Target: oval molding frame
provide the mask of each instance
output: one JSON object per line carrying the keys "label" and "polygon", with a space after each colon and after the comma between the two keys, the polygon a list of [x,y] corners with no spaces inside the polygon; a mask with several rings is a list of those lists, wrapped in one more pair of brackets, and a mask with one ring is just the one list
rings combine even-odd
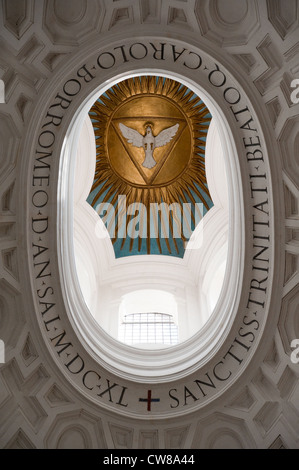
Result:
{"label": "oval molding frame", "polygon": [[[28,263],[24,276],[28,289],[27,295],[42,337],[55,364],[68,381],[86,398],[99,405],[132,417],[161,419],[189,413],[210,403],[228,390],[244,372],[248,373],[261,341],[267,341],[267,331],[274,331],[275,323],[271,318],[277,315],[274,308],[276,292],[272,294],[273,279],[280,274],[274,264],[275,234],[280,230],[274,216],[275,203],[271,183],[275,169],[271,167],[268,154],[277,151],[271,143],[271,131],[254,91],[241,78],[232,73],[230,64],[224,64],[210,51],[200,50],[197,46],[169,37],[153,38],[150,33],[141,39],[129,38],[100,45],[94,41],[69,60],[49,81],[29,123],[24,143],[20,189],[27,188],[26,207],[19,219],[24,235],[23,246],[27,253]],[[77,292],[74,286],[66,291],[64,283],[69,274],[61,262],[61,254],[68,256],[69,222],[72,213],[61,210],[61,205],[66,203],[70,185],[58,178],[69,165],[68,133],[77,116],[87,107],[92,95],[110,87],[112,83],[130,74],[157,73],[186,80],[186,84],[206,94],[207,103],[214,113],[213,103],[217,103],[220,122],[224,123],[231,137],[227,148],[239,156],[230,180],[235,191],[234,197],[242,195],[234,208],[236,220],[242,220],[243,227],[231,250],[237,249],[237,256],[244,252],[241,263],[235,260],[231,268],[240,276],[239,286],[234,292],[231,287],[223,295],[221,311],[230,312],[224,337],[221,328],[213,338],[207,334],[207,340],[212,342],[210,349],[200,356],[200,350],[194,349],[193,338],[182,346],[190,350],[192,359],[182,365],[180,345],[169,352],[179,357],[180,366],[157,382],[157,376],[143,377],[126,370],[122,373],[115,363],[107,361],[112,339],[103,337],[102,353],[95,351],[93,341],[80,326],[78,316],[71,315],[71,309],[81,309],[76,300]],[[56,237],[61,228],[66,229],[66,237]]]}

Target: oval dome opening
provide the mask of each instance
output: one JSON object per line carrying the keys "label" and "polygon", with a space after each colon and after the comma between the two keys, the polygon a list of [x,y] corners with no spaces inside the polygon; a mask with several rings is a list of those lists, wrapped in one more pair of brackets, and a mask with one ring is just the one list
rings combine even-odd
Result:
{"label": "oval dome opening", "polygon": [[[66,204],[60,203],[63,224],[60,229],[62,246],[67,246],[67,255],[60,260],[70,318],[87,349],[113,371],[132,377],[162,378],[167,366],[168,375],[178,371],[184,374],[219,347],[232,320],[242,264],[241,247],[242,231],[239,219],[241,199],[233,197],[235,192],[240,192],[236,178],[238,167],[234,144],[227,124],[214,101],[193,83],[161,72],[152,76],[141,72],[106,84],[88,97],[71,124],[63,149],[62,188]],[[175,339],[169,340],[169,334],[165,334],[165,339],[144,341],[144,330],[165,329],[166,322],[169,330],[175,331]],[[143,330],[143,337],[130,339],[124,335],[125,323]],[[130,297],[135,296],[134,311],[124,311]],[[161,92],[166,85],[173,99],[165,101]],[[160,91],[158,103],[155,95],[157,83]],[[132,76],[137,84],[132,92]],[[121,97],[115,97],[115,85]],[[153,306],[153,297],[161,299]],[[168,299],[168,309],[161,309]],[[138,93],[142,101],[138,109]],[[147,86],[146,92],[141,94],[142,87]],[[100,106],[98,114],[94,113],[96,106]],[[128,104],[133,100],[132,111]],[[152,103],[144,98],[154,98]],[[123,83],[131,84],[123,89]],[[123,216],[122,224],[117,218]],[[234,184],[228,184],[233,178]]]}
{"label": "oval dome opening", "polygon": [[[108,103],[109,92],[115,94],[112,88],[99,97],[86,118],[79,140],[74,187],[75,201],[74,205],[75,249],[77,272],[83,296],[91,313],[102,328],[116,339],[121,340],[120,321],[124,307],[135,296],[133,313],[169,313],[164,307],[167,297],[170,311],[172,302],[176,304],[178,335],[177,341],[171,343],[167,340],[157,343],[164,347],[184,341],[200,330],[210,317],[217,303],[225,275],[228,229],[228,198],[225,168],[220,140],[217,128],[202,100],[186,87],[178,100],[179,88],[170,103],[161,92],[157,94],[155,90],[131,94],[125,99],[121,96],[118,103]],[[168,241],[163,218],[157,219],[161,223],[160,231],[149,237],[143,233],[142,223],[153,228],[154,216],[146,223],[139,206],[133,214],[132,203],[142,204],[146,213],[145,203],[151,191],[153,203],[159,203],[165,192],[165,200],[178,204],[192,210],[191,198],[196,202],[205,216],[200,218],[191,237],[184,237],[182,225],[179,234],[174,232],[175,217],[169,212],[170,228]],[[146,148],[142,148],[143,126],[150,118],[156,135],[169,131],[168,141],[151,154],[158,160],[152,169],[142,166]],[[111,232],[115,237],[117,204],[120,198],[129,198],[131,210],[121,230],[117,227],[118,233],[112,251]],[[148,349],[152,343],[133,340],[125,343]],[[137,219],[133,238],[128,219],[134,215]],[[186,209],[181,222],[195,225]],[[118,86],[118,91],[125,86],[133,84],[123,80]],[[179,126],[183,128],[179,136],[171,136]],[[198,184],[206,188],[205,200]],[[203,183],[195,173],[197,169],[203,176]],[[106,272],[99,268],[105,258]],[[185,167],[191,165],[193,173],[188,174]],[[192,119],[185,118],[187,108]],[[188,94],[192,97],[187,101],[182,99]],[[165,160],[157,171],[154,167]],[[133,192],[138,201],[129,197]],[[200,124],[202,139],[198,139]],[[144,254],[149,245],[150,253]],[[196,150],[192,152],[190,141]],[[158,244],[161,252],[156,254]],[[108,116],[103,114],[103,109],[108,112]],[[108,211],[112,207],[113,217]],[[122,233],[127,230],[126,239]],[[191,107],[192,100],[197,103]],[[155,171],[159,177],[153,177]],[[125,130],[122,136],[122,125]]]}

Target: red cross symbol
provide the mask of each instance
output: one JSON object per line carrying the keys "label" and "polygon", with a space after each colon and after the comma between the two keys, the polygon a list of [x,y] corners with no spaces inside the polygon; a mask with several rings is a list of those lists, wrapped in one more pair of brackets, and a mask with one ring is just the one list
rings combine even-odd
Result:
{"label": "red cross symbol", "polygon": [[151,411],[151,403],[154,402],[158,402],[161,400],[158,398],[152,398],[152,391],[150,390],[148,390],[147,398],[139,398],[139,401],[142,402],[147,402],[147,411]]}

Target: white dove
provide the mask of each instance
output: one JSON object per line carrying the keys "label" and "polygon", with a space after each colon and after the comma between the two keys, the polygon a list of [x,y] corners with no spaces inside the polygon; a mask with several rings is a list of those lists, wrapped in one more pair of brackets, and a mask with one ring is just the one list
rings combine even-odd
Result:
{"label": "white dove", "polygon": [[142,164],[145,168],[151,168],[155,166],[156,162],[153,157],[153,153],[154,149],[165,145],[170,142],[178,130],[179,124],[172,126],[163,130],[155,137],[153,136],[151,126],[146,124],[146,132],[145,137],[136,130],[128,127],[120,122],[119,126],[122,134],[127,140],[131,144],[136,147],[143,147],[145,151],[145,158]]}

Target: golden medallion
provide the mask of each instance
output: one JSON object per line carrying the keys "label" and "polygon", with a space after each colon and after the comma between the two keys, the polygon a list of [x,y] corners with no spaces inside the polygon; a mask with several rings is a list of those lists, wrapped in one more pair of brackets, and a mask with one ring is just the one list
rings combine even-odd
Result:
{"label": "golden medallion", "polygon": [[[150,209],[150,204],[163,202],[170,205],[175,202],[181,204],[185,202],[195,203],[201,201],[208,211],[210,198],[205,175],[204,154],[206,135],[211,118],[208,109],[201,99],[185,86],[176,81],[164,77],[142,76],[119,82],[103,94],[90,110],[90,114],[95,132],[97,151],[97,157],[95,177],[91,192],[93,196],[91,203],[94,208],[98,201],[109,201],[115,208],[119,194],[125,196],[127,205],[141,203],[148,209]],[[150,225],[150,211],[146,215],[148,228]],[[147,253],[150,253],[150,241],[147,241]],[[166,242],[169,249],[170,245]]]}
{"label": "golden medallion", "polygon": [[[112,115],[108,123],[107,142],[107,148],[108,156],[111,166],[116,173],[130,184],[150,187],[155,186],[165,186],[173,181],[184,172],[189,163],[191,156],[191,128],[188,117],[168,97],[145,94],[141,96],[136,95],[118,107]],[[175,133],[169,141],[163,145],[154,147],[154,141],[164,132],[174,128]],[[133,140],[127,137],[135,132],[136,133],[135,144],[129,142]],[[149,141],[144,143],[138,141],[138,135]],[[144,158],[147,153],[149,158]],[[146,164],[147,160],[151,163]]]}

